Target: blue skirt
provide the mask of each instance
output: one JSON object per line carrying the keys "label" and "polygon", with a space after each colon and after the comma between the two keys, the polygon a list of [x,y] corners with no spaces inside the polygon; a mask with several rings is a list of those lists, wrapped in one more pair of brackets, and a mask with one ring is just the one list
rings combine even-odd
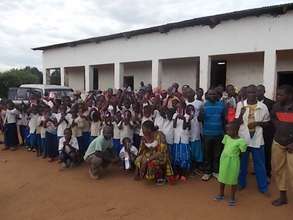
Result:
{"label": "blue skirt", "polygon": [[79,136],[81,137],[77,137],[78,144],[80,153],[82,157],[83,157],[86,151],[85,145],[84,144],[84,140],[83,136]]}
{"label": "blue skirt", "polygon": [[190,146],[189,144],[185,144],[179,143],[181,144],[174,144],[174,149],[174,166],[179,167],[183,169],[189,169],[190,167],[191,162],[190,159],[191,159],[190,154]]}
{"label": "blue skirt", "polygon": [[51,158],[57,157],[58,155],[58,139],[56,134],[51,134],[53,133],[46,132],[46,151],[47,155]]}
{"label": "blue skirt", "polygon": [[31,133],[30,136],[30,146],[29,144],[30,148],[37,149],[37,134],[35,133]]}
{"label": "blue skirt", "polygon": [[175,158],[175,148],[174,144],[167,144],[170,157],[170,160],[172,164],[174,164]]}
{"label": "blue skirt", "polygon": [[4,129],[4,138],[6,147],[16,147],[19,143],[18,136],[17,127],[16,123],[8,123],[10,124],[5,124]]}
{"label": "blue skirt", "polygon": [[112,141],[115,153],[117,154],[115,155],[119,155],[120,151],[122,148],[122,144],[120,143],[120,139],[113,139]]}
{"label": "blue skirt", "polygon": [[85,151],[86,151],[90,143],[90,141],[91,137],[90,132],[83,132],[82,134],[84,147]]}
{"label": "blue skirt", "polygon": [[191,160],[197,162],[203,162],[203,152],[201,140],[197,140],[193,142],[190,142],[191,152]]}

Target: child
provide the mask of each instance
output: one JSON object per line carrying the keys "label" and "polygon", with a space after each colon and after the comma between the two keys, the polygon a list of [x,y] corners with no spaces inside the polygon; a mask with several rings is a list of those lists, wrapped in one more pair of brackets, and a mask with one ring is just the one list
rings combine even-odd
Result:
{"label": "child", "polygon": [[177,106],[177,112],[174,114],[173,119],[174,125],[173,123],[174,129],[174,146],[175,150],[174,157],[174,167],[176,178],[177,179],[181,179],[182,181],[186,181],[186,179],[187,173],[190,167],[190,156],[189,135],[189,131],[187,125],[188,119],[189,121],[189,117],[185,112],[185,103],[178,103]]}
{"label": "child", "polygon": [[26,111],[27,109],[25,105],[26,104],[21,104],[19,111],[20,111],[17,123],[19,127],[20,134],[21,140],[21,145],[23,146],[27,146],[29,143],[27,139],[29,138],[27,138],[29,134],[28,121],[28,115]]}
{"label": "child", "polygon": [[226,134],[221,142],[224,144],[224,149],[222,153],[220,158],[220,162],[219,175],[218,180],[220,184],[220,190],[219,195],[215,196],[215,200],[219,201],[224,199],[224,192],[226,184],[231,186],[231,193],[230,198],[228,202],[229,206],[235,206],[236,204],[235,195],[237,187],[238,182],[238,178],[240,170],[240,156],[239,158],[240,153],[245,152],[247,147],[246,141],[238,136],[239,125],[236,121],[226,125]]}
{"label": "child", "polygon": [[84,123],[84,121],[82,117],[78,113],[76,109],[72,109],[72,122],[71,126],[72,132],[72,136],[77,138],[79,149],[82,157],[84,155],[85,151],[83,139],[82,132],[83,127]]}
{"label": "child", "polygon": [[28,148],[28,152],[29,151],[37,152],[36,151],[38,147],[37,142],[37,137],[36,130],[38,126],[38,122],[39,116],[38,111],[36,106],[34,106],[31,108],[31,112],[29,118],[29,128],[30,140],[30,144]]}
{"label": "child", "polygon": [[95,109],[90,112],[91,126],[90,131],[91,129],[91,137],[90,142],[91,142],[97,137],[101,134],[102,125],[101,116],[100,118],[100,113],[96,110]]}
{"label": "child", "polygon": [[45,118],[45,110],[42,109],[41,112],[41,116],[40,114],[38,120],[40,121],[38,122],[39,126],[40,136],[40,151],[43,156],[43,157],[41,158],[46,159],[48,155],[48,152],[46,146],[46,135]]}
{"label": "child", "polygon": [[141,114],[140,107],[138,103],[135,103],[133,106],[133,115],[134,129],[133,144],[138,150],[140,145],[141,139],[140,135],[141,121]]}
{"label": "child", "polygon": [[72,137],[72,132],[70,128],[66,128],[64,131],[64,137],[60,138],[59,143],[59,157],[63,167],[61,168],[67,168],[71,167],[76,164],[77,164],[78,160],[78,152],[79,148],[77,139],[74,137]]}
{"label": "child", "polygon": [[19,144],[17,128],[16,122],[17,122],[18,115],[18,111],[15,107],[14,103],[10,100],[9,100],[7,105],[7,109],[5,113],[4,126],[5,147],[3,150],[7,150],[9,149],[13,151],[17,150],[16,149],[16,146]]}
{"label": "child", "polygon": [[122,161],[123,161],[124,167],[124,168],[126,171],[131,170],[134,168],[134,162],[138,153],[138,151],[136,147],[131,144],[131,140],[127,137],[125,137],[122,141],[123,145],[122,149],[120,151],[119,156]]}
{"label": "child", "polygon": [[46,129],[46,151],[48,154],[49,158],[50,158],[48,162],[52,162],[55,161],[55,160],[58,155],[58,144],[57,133],[57,129],[56,127],[57,121],[53,114],[50,112],[50,108],[49,107],[44,111],[46,111],[44,117],[45,121],[44,122],[44,126]]}
{"label": "child", "polygon": [[164,113],[165,111],[165,116],[163,121],[163,125],[161,130],[164,135],[165,135],[171,161],[173,165],[174,162],[175,149],[174,146],[174,134],[173,117],[175,110],[173,109],[168,109],[166,106],[163,110]]}
{"label": "child", "polygon": [[120,144],[122,144],[122,140],[126,137],[128,137],[132,142],[133,138],[134,130],[133,131],[134,126],[132,120],[131,121],[132,117],[131,112],[128,110],[126,110],[123,115],[123,118],[119,124],[120,134]]}
{"label": "child", "polygon": [[[141,120],[141,124],[142,124],[146,121],[153,121],[152,114],[152,107],[149,105],[145,105],[143,108],[143,115]],[[142,127],[140,131],[140,135],[141,137],[143,136]]]}
{"label": "child", "polygon": [[191,156],[191,160],[193,167],[192,167],[194,170],[199,167],[199,164],[203,162],[203,156],[201,140],[200,131],[200,124],[195,113],[195,109],[193,105],[188,105],[186,109],[186,113],[189,117],[188,123],[190,132],[190,140]]}
{"label": "child", "polygon": [[121,132],[119,128],[119,125],[122,120],[122,116],[120,111],[117,111],[114,117],[113,126],[113,144],[114,150],[117,155],[119,155],[119,153],[121,149],[121,145],[120,140],[121,142],[120,138],[121,134],[120,134]]}
{"label": "child", "polygon": [[224,102],[226,106],[227,112],[226,117],[226,121],[229,123],[235,120],[236,108],[237,103],[236,102],[236,97],[235,99],[236,94],[235,89],[233,85],[227,85],[226,89],[227,97],[223,99]]}

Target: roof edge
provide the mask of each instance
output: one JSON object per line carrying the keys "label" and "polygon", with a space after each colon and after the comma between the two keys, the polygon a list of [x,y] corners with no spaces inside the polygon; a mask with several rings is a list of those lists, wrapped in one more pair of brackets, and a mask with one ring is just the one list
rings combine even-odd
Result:
{"label": "roof edge", "polygon": [[173,29],[202,25],[204,26],[207,25],[213,28],[219,24],[223,21],[230,20],[237,20],[245,17],[254,16],[260,16],[266,14],[271,14],[272,16],[276,16],[287,13],[287,11],[293,10],[293,3],[286,3],[288,4],[283,4],[243,10],[213,15],[180,21],[178,22],[167,23],[167,24],[155,26],[139,29],[123,32],[107,35],[97,37],[93,37],[79,40],[55,44],[44,46],[32,48],[30,49],[35,50],[44,50],[56,48],[68,47],[72,47],[83,44],[92,43],[99,43],[103,41],[106,41],[121,38],[126,38],[128,39],[134,36],[140,35],[157,32],[162,33],[166,33]]}

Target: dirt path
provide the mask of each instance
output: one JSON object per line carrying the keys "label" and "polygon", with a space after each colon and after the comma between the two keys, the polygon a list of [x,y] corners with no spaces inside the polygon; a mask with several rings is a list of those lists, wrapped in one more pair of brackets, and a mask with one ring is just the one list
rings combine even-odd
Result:
{"label": "dirt path", "polygon": [[[249,177],[249,188],[237,194],[238,200],[237,207],[228,207],[226,202],[216,202],[212,200],[217,191],[218,184],[213,180],[205,184],[197,177],[191,179],[185,183],[178,184],[174,186],[155,186],[142,182],[136,182],[130,177],[120,172],[118,168],[113,167],[104,179],[97,181],[89,179],[86,165],[74,169],[61,172],[57,163],[51,164],[42,159],[36,158],[34,154],[21,150],[14,152],[0,152],[0,159],[7,159],[8,163],[0,162],[0,220],[49,220],[69,219],[73,220],[114,219],[146,219],[151,220],[160,219],[165,220],[206,219],[261,220],[277,220],[293,220],[293,195],[291,194],[291,204],[280,208],[275,208],[270,205],[272,198],[268,198],[257,192],[254,176]],[[275,197],[277,193],[273,184],[271,184],[271,193]]]}

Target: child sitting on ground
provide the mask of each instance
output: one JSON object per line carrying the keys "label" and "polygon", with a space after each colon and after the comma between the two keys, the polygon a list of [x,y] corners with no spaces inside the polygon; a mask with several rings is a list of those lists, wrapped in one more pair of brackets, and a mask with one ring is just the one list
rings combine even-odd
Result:
{"label": "child sitting on ground", "polygon": [[235,195],[238,182],[238,178],[240,170],[240,159],[239,154],[246,151],[247,145],[244,139],[238,137],[239,124],[237,122],[233,122],[226,125],[226,134],[221,142],[224,144],[224,149],[221,155],[220,160],[220,164],[218,180],[220,184],[220,190],[219,195],[215,196],[215,200],[220,201],[224,199],[224,192],[226,184],[231,186],[231,193],[230,198],[228,202],[229,206],[235,206],[236,204]]}
{"label": "child sitting on ground", "polygon": [[131,170],[134,168],[134,162],[138,153],[138,151],[136,147],[132,145],[130,138],[126,137],[122,140],[123,146],[121,150],[120,151],[119,156],[122,161],[123,161],[124,167],[124,168],[126,171]]}
{"label": "child sitting on ground", "polygon": [[64,131],[64,137],[60,138],[59,143],[59,158],[62,163],[62,168],[67,168],[72,167],[72,166],[77,164],[79,160],[78,152],[79,150],[78,142],[76,137],[72,137],[72,132],[70,128],[66,128]]}

